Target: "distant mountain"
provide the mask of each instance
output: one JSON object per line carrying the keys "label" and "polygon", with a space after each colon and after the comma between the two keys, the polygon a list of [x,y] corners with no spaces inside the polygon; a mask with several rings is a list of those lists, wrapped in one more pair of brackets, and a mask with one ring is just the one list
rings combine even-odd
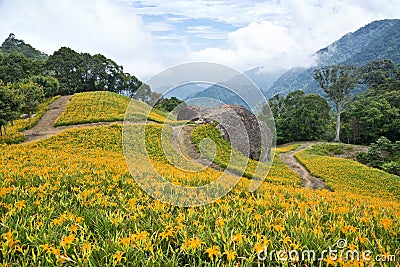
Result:
{"label": "distant mountain", "polygon": [[244,72],[244,74],[250,78],[265,94],[268,90],[273,84],[286,70],[281,68],[267,69],[263,67],[258,67]]}
{"label": "distant mountain", "polygon": [[[191,105],[196,105],[206,107],[215,107],[224,104],[231,104],[240,105],[244,107],[249,110],[252,110],[243,98],[243,96],[236,93],[231,88],[230,90],[229,85],[221,85],[215,84],[196,94],[191,97],[192,100],[187,101]],[[199,98],[201,100],[195,100]]]}
{"label": "distant mountain", "polygon": [[14,34],[12,32],[9,36],[3,43],[0,47],[0,54],[6,55],[14,53],[21,53],[25,55],[26,57],[39,60],[45,60],[48,56],[44,53],[32,47],[31,45],[27,44],[22,40],[16,39]]}
{"label": "distant mountain", "polygon": [[215,106],[215,102],[219,102],[219,105],[224,104],[231,104],[240,105],[251,111],[258,112],[265,103],[267,99],[265,99],[264,95],[264,91],[259,89],[257,85],[247,77],[244,75],[238,75],[229,80],[221,82],[218,84],[213,85],[198,93],[190,97],[193,98],[206,98],[210,100],[211,105]]}
{"label": "distant mountain", "polygon": [[164,97],[166,98],[175,97],[179,99],[184,101],[191,98],[193,96],[211,86],[212,85],[208,84],[197,82],[192,82],[194,83],[189,83],[178,86],[172,89],[168,88],[168,91],[164,93]]}
{"label": "distant mountain", "polygon": [[316,68],[329,65],[353,65],[358,67],[376,59],[391,59],[396,65],[400,63],[400,20],[383,20],[379,21],[375,21],[361,28],[353,33],[349,33],[327,47],[316,52],[315,55],[317,62],[315,66],[308,68],[294,68],[282,74],[274,83],[268,91],[266,96],[269,98],[278,93],[284,95],[295,90],[302,90],[307,93],[317,93],[322,94],[322,91],[312,77],[313,70]]}
{"label": "distant mountain", "polygon": [[[164,96],[165,98],[176,97],[194,105],[205,106],[209,105],[214,106],[219,102],[241,105],[249,109],[249,103],[253,108],[260,100],[260,96],[265,95],[276,79],[286,70],[278,68],[267,70],[262,67],[258,67],[244,72],[245,75],[239,75],[227,81],[220,81],[219,85],[212,85],[198,82],[185,84],[177,87],[167,92]],[[254,82],[261,91],[259,94],[254,94],[255,87],[249,80],[249,79]],[[204,98],[217,100],[209,103],[204,102]],[[168,90],[168,88],[159,88],[157,91],[163,92]],[[203,98],[201,101],[194,101],[190,99]],[[244,102],[250,102],[247,104]],[[235,90],[237,94],[234,93]]]}

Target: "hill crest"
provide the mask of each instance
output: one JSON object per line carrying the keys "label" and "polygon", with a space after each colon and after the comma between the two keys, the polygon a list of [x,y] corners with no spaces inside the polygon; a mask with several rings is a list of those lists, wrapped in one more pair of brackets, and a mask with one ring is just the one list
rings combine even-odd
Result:
{"label": "hill crest", "polygon": [[15,34],[11,33],[9,35],[0,47],[0,54],[8,55],[9,54],[17,53],[21,53],[27,57],[30,58],[40,60],[44,60],[49,56],[44,53],[34,48],[29,44],[26,43],[22,40],[16,38]]}

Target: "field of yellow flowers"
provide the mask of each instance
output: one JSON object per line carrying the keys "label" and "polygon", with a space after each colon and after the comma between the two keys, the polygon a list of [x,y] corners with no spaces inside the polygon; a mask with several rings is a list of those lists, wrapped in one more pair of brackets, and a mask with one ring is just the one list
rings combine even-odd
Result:
{"label": "field of yellow flowers", "polygon": [[400,200],[400,181],[399,177],[380,170],[368,167],[352,160],[345,159],[329,156],[318,156],[312,148],[311,150],[301,151],[295,154],[296,158],[315,176],[322,178],[330,188],[337,192],[350,193],[356,193],[362,195],[370,195],[379,197],[388,198],[398,201]]}
{"label": "field of yellow flowers", "polygon": [[[270,170],[268,165],[245,157],[245,156],[235,149],[231,149],[229,142],[222,138],[217,128],[210,124],[203,125],[200,125],[193,130],[192,135],[192,142],[199,147],[201,141],[207,138],[211,139],[216,145],[216,154],[215,158],[210,147],[204,149],[206,155],[204,155],[217,164],[225,169],[226,168],[234,173],[237,173],[247,178],[254,179],[265,180],[272,183],[287,185],[298,187],[301,185],[301,178],[286,165],[282,161],[279,157],[275,157],[274,162]],[[272,151],[271,156],[273,158],[275,152],[280,153],[284,153],[295,149],[298,145],[291,145]],[[270,175],[267,174],[271,171]],[[241,166],[247,166],[244,168]],[[261,167],[258,170],[257,167]]]}
{"label": "field of yellow flowers", "polygon": [[[325,179],[335,191],[313,190],[299,187],[300,178],[276,158],[266,180],[258,190],[252,193],[247,192],[250,181],[244,177],[230,193],[213,203],[205,206],[186,208],[167,205],[150,197],[139,188],[135,180],[139,178],[144,179],[155,172],[142,163],[150,160],[157,172],[175,183],[195,185],[214,180],[220,176],[220,172],[208,168],[195,173],[176,168],[170,162],[171,158],[183,165],[187,163],[170,148],[169,156],[162,152],[160,141],[161,125],[153,124],[130,125],[132,141],[145,128],[147,142],[144,147],[139,143],[132,146],[132,164],[135,170],[131,176],[124,157],[121,140],[122,126],[116,124],[107,126],[73,129],[43,140],[20,145],[0,145],[0,160],[2,164],[0,171],[0,261],[5,266],[210,266],[255,266],[259,263],[268,266],[280,265],[275,261],[258,261],[257,253],[265,249],[269,251],[310,250],[320,251],[334,246],[339,239],[345,239],[349,248],[364,251],[371,250],[373,255],[398,254],[400,225],[400,205],[398,199],[399,189],[395,186],[379,186],[378,179],[385,179],[385,185],[392,178],[369,168],[353,168],[356,163],[312,155],[306,152],[296,155],[309,169]],[[325,254],[320,262],[301,262],[309,266],[345,265],[350,266],[369,266],[365,260],[344,262],[340,257],[335,262]],[[280,148],[283,152],[296,148],[292,146],[288,148]],[[342,168],[347,171],[347,175],[337,172]],[[322,171],[318,173],[317,163],[321,165]],[[372,182],[371,187],[365,188],[367,182]],[[353,183],[348,188],[349,178]]]}
{"label": "field of yellow flowers", "polygon": [[7,128],[7,134],[0,137],[0,144],[4,143],[7,144],[14,144],[23,142],[26,138],[22,131],[29,129],[36,125],[38,122],[48,109],[48,106],[55,100],[60,96],[56,96],[48,99],[46,99],[43,103],[39,105],[38,110],[34,117],[29,118],[25,119],[19,119],[14,121],[13,124],[9,124]]}
{"label": "field of yellow flowers", "polygon": [[75,94],[67,105],[65,110],[55,123],[55,126],[61,126],[100,122],[106,122],[123,121],[125,116],[126,111],[131,101],[129,116],[126,120],[133,121],[146,121],[146,119],[157,122],[165,122],[167,115],[160,111],[152,108],[148,105],[140,101],[132,100],[131,98],[114,93],[103,91],[105,92],[87,92]]}

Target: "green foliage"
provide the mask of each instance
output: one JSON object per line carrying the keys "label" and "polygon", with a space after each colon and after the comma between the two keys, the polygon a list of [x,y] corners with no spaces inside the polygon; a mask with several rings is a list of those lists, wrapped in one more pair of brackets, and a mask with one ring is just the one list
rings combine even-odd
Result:
{"label": "green foliage", "polygon": [[22,93],[23,97],[22,108],[21,106],[21,111],[28,114],[33,114],[38,108],[44,97],[44,92],[43,88],[39,85],[29,80],[28,81],[24,81],[17,84],[18,90]]}
{"label": "green foliage", "polygon": [[386,78],[387,79],[393,77],[393,76],[395,72],[395,66],[393,62],[393,61],[386,59],[382,60],[374,60],[359,68],[360,78],[359,82],[365,84],[367,84],[371,86],[378,85],[384,83]]}
{"label": "green foliage", "polygon": [[37,84],[42,87],[44,91],[44,95],[46,98],[55,96],[61,94],[59,81],[55,78],[51,76],[45,76],[39,75],[37,76],[33,76],[29,78],[31,81]]}
{"label": "green foliage", "polygon": [[47,69],[54,73],[55,77],[59,80],[62,94],[72,94],[77,92],[98,91],[108,91],[121,93],[125,93],[132,96],[142,84],[137,78],[123,71],[123,67],[119,65],[112,60],[107,58],[101,54],[91,55],[87,53],[79,53],[67,47],[62,47],[47,59]]}
{"label": "green foliage", "polygon": [[28,58],[39,60],[45,60],[48,56],[44,53],[39,51],[31,46],[32,45],[27,44],[22,40],[20,40],[16,39],[14,34],[10,33],[9,37],[5,40],[0,48],[0,54],[8,55],[9,54],[22,54]]}
{"label": "green foliage", "polygon": [[355,68],[351,66],[345,66],[335,65],[333,66],[328,66],[318,69],[314,70],[313,77],[318,82],[320,86],[324,91],[330,100],[337,105],[341,104],[345,101],[346,97],[354,87],[357,81],[357,72]]}
{"label": "green foliage", "polygon": [[23,79],[29,78],[30,76],[37,75],[41,74],[44,70],[44,63],[41,61],[31,59],[26,57],[22,54],[10,54],[6,56],[0,56],[0,79],[5,83],[14,83],[19,81]]}
{"label": "green foliage", "polygon": [[[330,107],[326,100],[316,94],[306,95],[301,91],[295,91],[288,94],[286,98],[278,94],[269,100],[269,105],[274,116],[277,133],[277,143],[281,144],[289,142],[304,140],[302,141],[322,140],[330,137]],[[265,111],[265,106],[263,110]]]}
{"label": "green foliage", "polygon": [[[5,85],[1,80],[0,83],[0,135],[7,135],[7,129],[11,121],[13,127],[15,121],[18,117],[21,112],[25,112],[29,114],[32,114],[38,110],[39,106],[42,102],[44,95],[42,87],[35,83],[29,80],[25,80],[18,83]],[[23,141],[24,138],[19,137],[18,134],[14,134],[15,136],[8,139],[12,140],[16,139],[18,142]],[[12,141],[7,141],[8,144]]]}
{"label": "green foliage", "polygon": [[49,105],[60,96],[56,96],[45,100],[39,105],[38,110],[34,117],[24,119],[20,118],[15,120],[12,123],[8,123],[7,128],[7,133],[0,136],[0,144],[17,144],[23,142],[26,138],[22,131],[27,130],[35,126],[48,109]]}
{"label": "green foliage", "polygon": [[[174,110],[175,108],[184,103],[184,101],[180,100],[175,97],[170,97],[172,98],[162,98],[158,100],[154,107],[162,111],[166,112],[170,112]],[[175,112],[176,114],[176,109]]]}
{"label": "green foliage", "polygon": [[354,67],[350,66],[342,66],[338,65],[336,66],[328,66],[318,69],[314,70],[313,76],[323,90],[327,96],[336,106],[336,135],[334,141],[340,141],[341,113],[344,104],[347,97],[351,90],[353,90],[355,85],[357,81],[358,75],[357,71]]}
{"label": "green foliage", "polygon": [[391,142],[390,140],[385,137],[380,137],[375,143],[371,144],[367,152],[362,152],[357,155],[357,160],[361,163],[366,164],[373,167],[382,169],[390,173],[395,174],[400,176],[400,141],[395,142]]}
{"label": "green foliage", "polygon": [[392,162],[384,163],[381,168],[387,172],[400,176],[400,162],[398,161],[390,161]]}
{"label": "green foliage", "polygon": [[14,87],[9,84],[5,85],[1,80],[0,82],[0,135],[2,135],[2,128],[3,126],[5,135],[7,131],[6,128],[8,124],[16,119],[23,104],[23,98]]}
{"label": "green foliage", "polygon": [[[398,69],[397,71],[389,71],[391,78],[379,79],[375,79],[371,82],[372,86],[363,94],[356,97],[348,104],[346,109],[343,113],[343,134],[346,138],[346,142],[358,144],[369,144],[375,141],[381,136],[385,136],[393,141],[400,140],[400,132],[397,130],[400,129],[400,73]],[[385,70],[374,69],[374,73],[385,73]],[[382,76],[390,75],[387,73]]]}

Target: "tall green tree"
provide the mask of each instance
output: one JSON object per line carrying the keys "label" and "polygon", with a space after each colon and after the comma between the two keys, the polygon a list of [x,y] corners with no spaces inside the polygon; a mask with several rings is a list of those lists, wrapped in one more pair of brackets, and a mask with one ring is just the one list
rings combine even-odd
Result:
{"label": "tall green tree", "polygon": [[277,135],[277,143],[281,144],[294,141],[303,141],[320,140],[328,138],[331,123],[330,116],[330,108],[328,102],[323,97],[313,94],[307,95],[302,91],[299,90],[289,93],[285,98],[280,95],[276,95],[269,100],[269,106],[274,116]]}
{"label": "tall green tree", "polygon": [[44,95],[46,98],[55,96],[61,94],[60,89],[60,84],[58,80],[55,77],[49,76],[36,75],[29,78],[24,81],[29,81],[29,80],[37,84],[42,87],[44,91]]}
{"label": "tall green tree", "polygon": [[138,79],[134,76],[129,74],[130,73],[125,73],[124,83],[122,92],[120,93],[123,93],[129,96],[130,97],[134,97],[138,89],[139,88],[141,87],[143,83]]}
{"label": "tall green tree", "polygon": [[0,135],[2,135],[4,129],[4,134],[6,134],[7,124],[15,120],[19,114],[21,108],[22,102],[21,94],[13,88],[11,84],[6,85],[0,80]]}
{"label": "tall green tree", "polygon": [[336,108],[336,132],[334,140],[335,141],[340,143],[341,113],[345,102],[349,94],[354,88],[357,82],[358,74],[357,69],[351,66],[327,66],[322,68],[314,70],[313,75],[314,79],[318,82],[320,86],[324,91],[329,99],[335,104]]}
{"label": "tall green tree", "polygon": [[132,97],[137,100],[144,102],[152,106],[154,106],[159,99],[160,99],[161,95],[156,92],[153,92],[148,84],[142,84],[135,93]]}
{"label": "tall green tree", "polygon": [[[268,100],[268,103],[271,111],[274,117],[276,117],[276,118],[280,116],[283,110],[284,104],[283,106],[284,98],[282,95],[278,94]],[[264,106],[263,109],[263,113],[267,113],[266,108],[268,107]]]}
{"label": "tall green tree", "polygon": [[18,90],[22,93],[23,97],[23,102],[21,110],[23,112],[30,115],[37,111],[37,109],[39,105],[42,101],[44,97],[44,92],[43,88],[39,85],[33,82],[28,80],[29,81],[24,81],[17,84]]}
{"label": "tall green tree", "polygon": [[47,61],[47,66],[49,70],[53,71],[55,76],[59,81],[61,85],[61,90],[63,94],[72,94],[78,91],[80,84],[81,80],[81,76],[78,71],[78,69],[80,62],[80,58],[79,53],[71,49],[66,47],[62,47],[49,57]]}

